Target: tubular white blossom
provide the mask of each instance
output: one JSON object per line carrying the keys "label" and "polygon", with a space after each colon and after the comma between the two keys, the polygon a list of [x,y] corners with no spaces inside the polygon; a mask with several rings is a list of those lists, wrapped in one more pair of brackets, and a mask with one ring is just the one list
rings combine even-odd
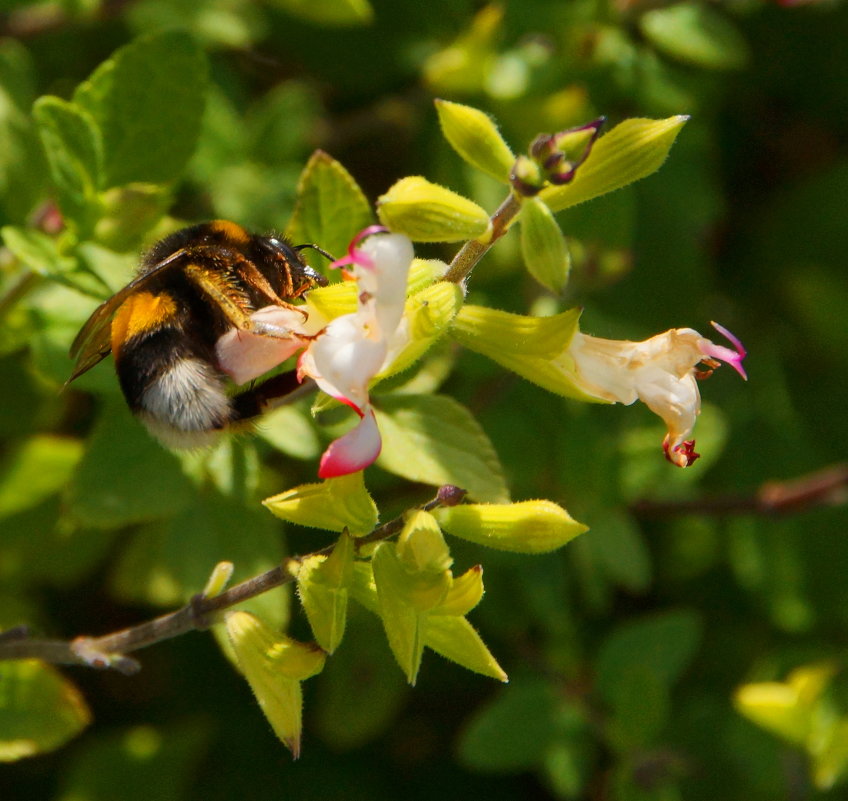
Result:
{"label": "tubular white blossom", "polygon": [[[688,328],[670,330],[641,342],[607,340],[576,332],[565,352],[556,361],[566,370],[574,371],[580,390],[599,398],[628,405],[639,399],[664,421],[668,430],[663,446],[667,458],[677,466],[686,467],[699,456],[694,451],[694,440],[685,440],[694,427],[701,403],[697,379],[710,373],[700,373],[695,368],[701,362],[718,367],[717,359],[728,362],[744,377],[741,361],[745,354],[740,342],[729,335],[735,350],[715,345],[696,331]],[[716,326],[725,336],[730,333]]]}
{"label": "tubular white blossom", "polygon": [[[384,365],[403,317],[409,268],[415,255],[410,240],[403,235],[386,233],[376,236],[369,236],[359,248],[355,239],[348,256],[339,262],[353,265],[352,272],[358,284],[358,310],[354,313],[333,319],[302,355],[298,367],[299,375],[312,377],[322,391],[351,406],[362,418],[357,427],[331,445],[322,457],[318,476],[329,477],[354,472],[371,464],[379,455],[381,443],[375,419],[369,405],[368,384]],[[366,229],[366,236],[373,231]]]}

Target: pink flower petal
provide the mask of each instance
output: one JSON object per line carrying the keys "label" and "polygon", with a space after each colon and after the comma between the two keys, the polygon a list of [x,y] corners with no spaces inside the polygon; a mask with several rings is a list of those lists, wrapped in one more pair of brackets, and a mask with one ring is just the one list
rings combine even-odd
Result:
{"label": "pink flower petal", "polygon": [[241,385],[262,375],[281,364],[305,345],[304,341],[298,337],[295,329],[303,325],[303,315],[296,311],[279,307],[269,306],[254,312],[251,316],[254,320],[271,324],[293,331],[290,339],[274,338],[242,331],[232,328],[220,337],[215,346],[216,356],[219,368],[237,384]]}
{"label": "pink flower petal", "polygon": [[356,472],[369,466],[376,460],[381,450],[381,440],[374,413],[369,408],[357,426],[346,434],[330,444],[321,459],[318,474],[322,478],[332,478]]}

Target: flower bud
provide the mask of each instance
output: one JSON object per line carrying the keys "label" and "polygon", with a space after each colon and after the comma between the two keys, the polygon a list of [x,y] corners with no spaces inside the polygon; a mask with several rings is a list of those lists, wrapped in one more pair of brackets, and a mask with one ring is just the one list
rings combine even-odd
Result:
{"label": "flower bud", "polygon": [[497,129],[495,124],[490,117],[480,110],[461,104],[438,99],[435,102],[443,134],[454,149],[464,160],[503,183],[507,183],[515,157]]}
{"label": "flower bud", "polygon": [[541,553],[557,549],[589,528],[576,521],[561,507],[545,499],[508,504],[477,504],[438,509],[433,514],[444,529],[451,534],[475,543],[501,550],[529,553]]}
{"label": "flower bud", "polygon": [[412,241],[431,242],[454,242],[477,238],[484,239],[491,232],[491,221],[486,211],[472,201],[442,186],[434,184],[419,176],[412,176],[400,180],[378,199],[378,215],[382,223],[395,232],[406,234]]}

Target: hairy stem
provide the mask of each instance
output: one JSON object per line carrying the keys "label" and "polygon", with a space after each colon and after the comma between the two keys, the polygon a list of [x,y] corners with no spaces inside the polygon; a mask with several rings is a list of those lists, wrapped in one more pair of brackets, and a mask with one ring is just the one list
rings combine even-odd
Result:
{"label": "hairy stem", "polygon": [[520,210],[521,204],[514,194],[510,193],[491,217],[492,229],[490,237],[486,243],[476,240],[471,240],[465,243],[455,256],[443,280],[458,284],[464,281],[493,244],[506,233],[510,225]]}

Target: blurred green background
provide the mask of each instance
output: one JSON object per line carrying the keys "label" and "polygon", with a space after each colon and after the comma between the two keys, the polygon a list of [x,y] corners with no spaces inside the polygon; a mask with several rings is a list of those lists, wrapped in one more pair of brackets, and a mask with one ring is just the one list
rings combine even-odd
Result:
{"label": "blurred green background", "polygon": [[[210,635],[192,634],[142,652],[139,676],[65,669],[92,708],[95,723],[60,750],[0,767],[0,799],[215,801],[234,798],[741,799],[769,801],[839,796],[848,744],[833,733],[848,709],[848,677],[837,672],[817,710],[820,741],[796,749],[735,712],[733,694],[743,682],[782,681],[794,667],[843,658],[848,622],[846,514],[837,491],[787,515],[768,515],[751,503],[766,481],[790,481],[841,463],[848,452],[848,278],[848,158],[848,11],[841,2],[514,0],[488,6],[462,0],[265,0],[69,0],[39,4],[1,0],[0,13],[0,223],[56,234],[43,155],[29,115],[33,99],[47,93],[66,98],[111,53],[137,36],[169,28],[185,29],[202,43],[211,65],[202,132],[187,168],[161,202],[177,220],[228,218],[258,230],[283,230],[292,211],[298,173],[319,146],[345,165],[372,201],[401,176],[422,174],[495,209],[504,189],[466,168],[440,135],[432,99],[445,97],[489,111],[517,153],[536,136],[596,118],[691,116],[662,170],[638,184],[559,215],[575,263],[567,297],[554,299],[523,272],[514,232],[494,248],[473,274],[468,300],[526,314],[584,305],[584,332],[637,340],[674,326],[706,330],[713,319],[737,333],[749,350],[747,386],[725,369],[700,386],[706,403],[696,433],[703,458],[685,472],[669,467],[658,452],[663,427],[645,408],[589,407],[557,399],[475,355],[443,349],[443,390],[470,407],[495,445],[515,499],[550,497],[592,528],[559,553],[528,558],[451,543],[458,569],[483,562],[488,594],[470,618],[512,680],[504,687],[427,654],[416,688],[406,688],[377,620],[357,608],[343,646],[320,676],[306,683],[303,756],[293,763]],[[64,353],[94,300],[21,268],[21,247],[0,250],[0,438],[0,628],[26,622],[49,637],[105,633],[176,606],[202,587],[211,564],[229,558],[243,577],[326,544],[318,533],[279,525],[256,501],[313,477],[321,446],[306,409],[283,411],[254,439],[221,450],[206,472],[157,448],[125,413],[108,365],[90,373],[76,390],[59,391],[72,366]],[[371,467],[366,479],[385,520],[433,493]],[[74,258],[126,272],[138,244],[104,248],[102,242],[75,245]],[[261,602],[270,617],[305,639],[309,633],[298,607],[277,593]],[[449,260],[452,249],[429,245],[424,252]]]}

